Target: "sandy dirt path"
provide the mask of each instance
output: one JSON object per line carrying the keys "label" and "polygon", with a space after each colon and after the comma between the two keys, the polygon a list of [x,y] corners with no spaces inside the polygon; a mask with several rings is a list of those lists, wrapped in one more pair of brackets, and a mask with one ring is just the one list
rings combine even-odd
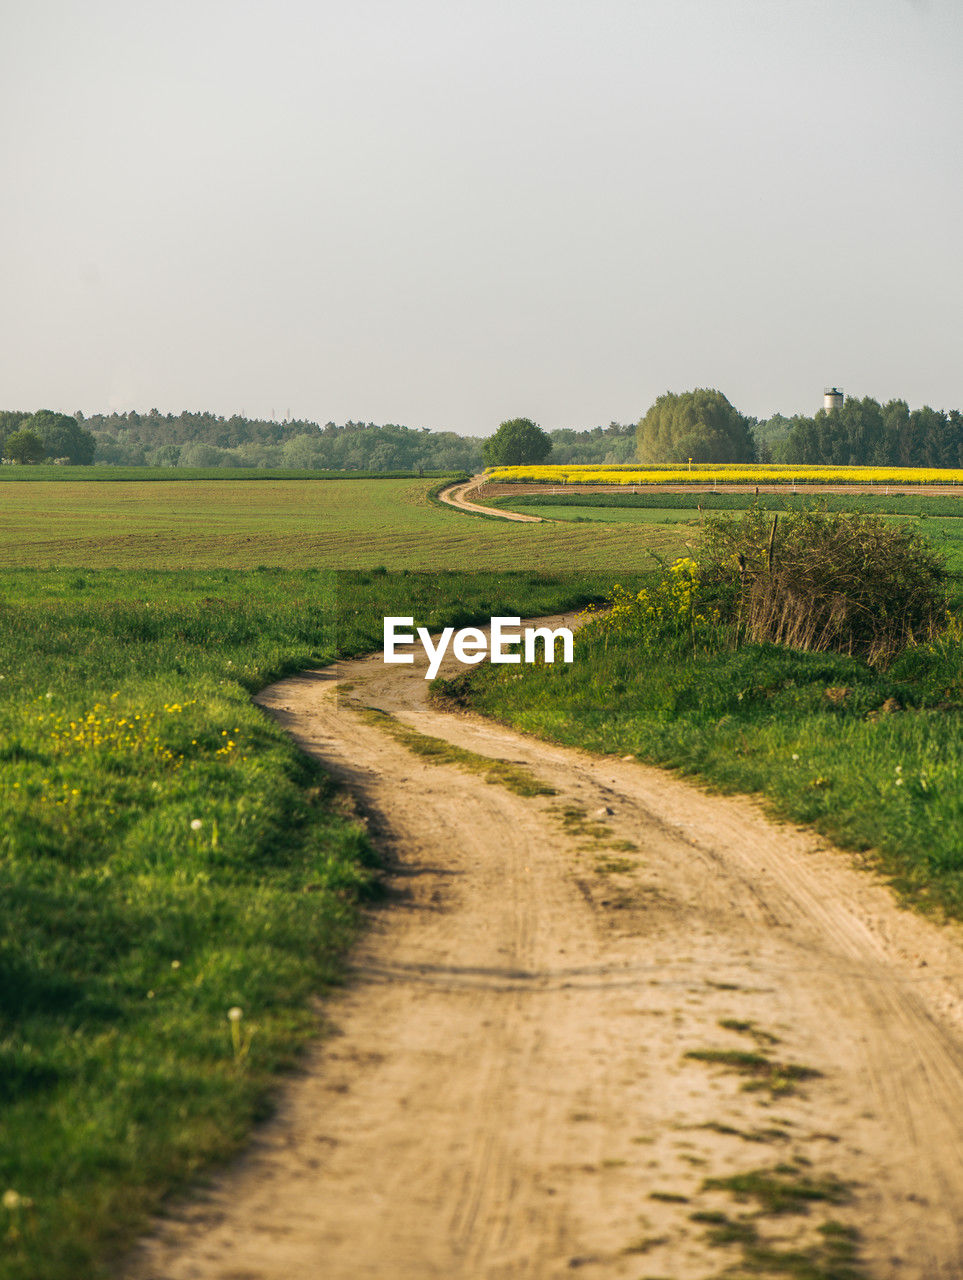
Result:
{"label": "sandy dirt path", "polygon": [[481,505],[468,499],[467,494],[477,489],[485,480],[485,475],[476,475],[466,482],[458,482],[439,491],[438,496],[439,500],[457,509],[516,522],[542,522],[541,517]]}
{"label": "sandy dirt path", "polygon": [[[176,1207],[132,1258],[126,1280],[510,1280],[564,1277],[702,1280],[744,1260],[744,1242],[714,1243],[708,1236],[756,1235],[756,1246],[823,1259],[855,1229],[867,1277],[922,1280],[963,1276],[963,955],[959,934],[897,909],[888,889],[812,834],[771,822],[750,799],[713,796],[663,771],[546,744],[477,718],[430,707],[418,669],[384,666],[378,657],[283,681],[261,694],[260,703],[352,790],[390,864],[390,895],[353,956],[352,980],[324,1009],[334,1034],[320,1043],[245,1156],[193,1201]],[[349,700],[384,709],[413,727],[487,756],[523,763],[558,794],[525,798],[470,772],[414,754],[348,705]],[[850,1189],[845,1204],[812,1199],[806,1212],[775,1213],[705,1181],[778,1167],[782,1182],[835,1196],[833,1178]],[[784,1065],[753,1076],[684,1055],[709,1050],[755,1053]],[[788,1063],[820,1073],[790,1086]]]}

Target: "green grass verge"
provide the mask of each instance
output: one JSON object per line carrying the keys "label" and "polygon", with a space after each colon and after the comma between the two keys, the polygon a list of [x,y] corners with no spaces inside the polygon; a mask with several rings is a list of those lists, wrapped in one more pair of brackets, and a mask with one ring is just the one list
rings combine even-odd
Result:
{"label": "green grass verge", "polygon": [[[4,928],[0,948],[0,1189],[23,1197],[20,1206],[0,1206],[1,1280],[95,1280],[169,1190],[184,1184],[203,1164],[233,1152],[269,1102],[272,1086],[319,1027],[311,997],[339,978],[341,954],[359,926],[359,904],[376,889],[374,858],[363,829],[325,775],[249,700],[252,692],[289,671],[327,662],[338,649],[345,654],[380,647],[383,615],[413,613],[423,626],[458,625],[497,613],[551,612],[601,593],[602,582],[537,575],[334,573],[222,570],[196,573],[13,572],[0,576],[0,859]],[[233,1006],[244,1011],[237,1025],[226,1018]]]}
{"label": "green grass verge", "polygon": [[872,860],[920,905],[934,905],[963,918],[963,644],[956,638],[906,651],[889,671],[881,672],[856,659],[756,644],[732,649],[722,641],[696,652],[678,640],[649,644],[631,635],[577,636],[574,664],[514,669],[487,667],[439,685],[441,695],[458,700],[526,731],[602,753],[628,754],[697,775],[723,790],[762,793],[779,815],[810,823],[842,845],[872,852]]}
{"label": "green grass verge", "polygon": [[684,545],[677,531],[663,524],[652,525],[642,537],[637,527],[517,523],[494,518],[475,519],[430,498],[440,481],[427,478],[393,479],[329,478],[320,482],[300,473],[295,479],[217,477],[119,481],[108,483],[85,478],[4,485],[0,512],[0,568],[159,569],[259,568],[371,568],[504,571],[523,566],[543,571],[637,571],[652,567],[651,549],[662,555],[681,554]]}
{"label": "green grass verge", "polygon": [[489,505],[514,509],[517,502],[529,507],[572,507],[590,509],[655,510],[676,510],[694,512],[699,510],[742,511],[756,505],[775,511],[808,509],[814,502],[827,511],[857,511],[863,513],[963,517],[963,495],[935,497],[910,493],[834,494],[780,494],[765,491],[756,496],[750,493],[719,493],[602,493],[590,494],[568,493],[520,494],[516,499],[509,495],[488,500]]}

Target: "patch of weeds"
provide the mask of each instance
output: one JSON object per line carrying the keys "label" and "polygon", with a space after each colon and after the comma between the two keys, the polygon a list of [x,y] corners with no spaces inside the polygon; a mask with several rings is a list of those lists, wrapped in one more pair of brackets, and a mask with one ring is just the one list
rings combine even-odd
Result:
{"label": "patch of weeds", "polygon": [[559,805],[552,810],[561,822],[564,830],[569,834],[596,840],[612,835],[612,828],[605,824],[589,819],[587,812],[583,807],[575,805]]}
{"label": "patch of weeds", "polygon": [[649,1199],[669,1203],[689,1203],[689,1197],[678,1193],[657,1190],[649,1192]]}
{"label": "patch of weeds", "polygon": [[382,729],[411,751],[437,764],[451,764],[471,772],[484,775],[486,782],[502,785],[516,794],[527,797],[557,794],[555,789],[542,782],[523,766],[504,760],[485,756],[455,745],[443,739],[426,735],[396,719],[392,714],[373,708],[353,705],[365,721]]}
{"label": "patch of weeds", "polygon": [[717,1122],[706,1122],[698,1127],[726,1136],[734,1136],[746,1141],[761,1143],[781,1141],[789,1141],[792,1137],[786,1130],[775,1127],[766,1127],[748,1130],[741,1130],[732,1126]]}
{"label": "patch of weeds", "polygon": [[864,1280],[866,1273],[859,1258],[858,1232],[835,1223],[824,1223],[818,1229],[823,1235],[823,1239],[810,1248],[785,1250],[766,1245],[755,1244],[746,1246],[740,1269],[747,1275],[784,1275],[799,1280]]}
{"label": "patch of weeds", "polygon": [[745,1090],[768,1090],[772,1096],[784,1096],[794,1092],[797,1084],[803,1081],[821,1077],[822,1073],[815,1069],[794,1063],[779,1062],[759,1053],[735,1050],[704,1049],[687,1051],[683,1057],[725,1068],[749,1078],[743,1086]]}
{"label": "patch of weeds", "polygon": [[627,1255],[637,1255],[646,1253],[653,1249],[669,1243],[669,1236],[661,1235],[663,1236],[654,1236],[644,1237],[628,1245],[623,1249],[623,1253]]}
{"label": "patch of weeds", "polygon": [[772,1168],[764,1168],[722,1177],[704,1179],[703,1190],[727,1190],[740,1200],[756,1199],[763,1213],[774,1214],[806,1212],[811,1203],[821,1201],[836,1204],[848,1203],[852,1196],[847,1185],[830,1174],[820,1178],[804,1174],[795,1165],[779,1164]]}
{"label": "patch of weeds", "polygon": [[739,1263],[723,1272],[727,1276],[786,1276],[801,1280],[863,1280],[865,1273],[859,1258],[859,1234],[856,1229],[831,1219],[816,1226],[817,1240],[809,1245],[799,1245],[786,1249],[760,1239],[755,1221],[767,1215],[806,1214],[814,1203],[844,1203],[852,1199],[849,1187],[831,1175],[816,1179],[803,1173],[798,1166],[780,1164],[773,1168],[755,1170],[722,1178],[708,1178],[703,1183],[703,1190],[727,1190],[739,1201],[754,1199],[759,1206],[756,1212],[734,1220],[721,1211],[700,1211],[690,1215],[690,1221],[706,1224],[706,1242],[717,1247],[740,1245],[742,1253]]}
{"label": "patch of weeds", "polygon": [[759,1028],[753,1021],[728,1018],[719,1020],[718,1024],[721,1028],[741,1034],[749,1035],[760,1044],[774,1045],[780,1042],[778,1037]]}
{"label": "patch of weeds", "polygon": [[636,865],[633,860],[624,858],[599,858],[595,864],[595,871],[599,874],[625,874],[630,873],[636,869]]}
{"label": "patch of weeds", "polygon": [[690,1214],[691,1221],[707,1224],[706,1240],[710,1245],[721,1246],[736,1243],[746,1245],[756,1244],[758,1237],[758,1230],[754,1223],[744,1219],[734,1220],[722,1212],[704,1211]]}

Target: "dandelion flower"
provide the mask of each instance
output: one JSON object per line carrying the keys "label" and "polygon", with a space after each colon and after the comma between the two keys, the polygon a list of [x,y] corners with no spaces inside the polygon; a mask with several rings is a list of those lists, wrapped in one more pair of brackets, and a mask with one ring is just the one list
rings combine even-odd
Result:
{"label": "dandelion flower", "polygon": [[202,820],[196,818],[191,821],[190,826],[192,830],[197,831],[201,830],[203,824]]}
{"label": "dandelion flower", "polygon": [[2,1207],[10,1211],[16,1211],[21,1205],[22,1199],[19,1193],[13,1189],[8,1189],[3,1193],[2,1200]]}
{"label": "dandelion flower", "polygon": [[232,1006],[227,1012],[227,1019],[233,1023],[236,1023],[240,1021],[243,1015],[243,1010],[237,1006]]}

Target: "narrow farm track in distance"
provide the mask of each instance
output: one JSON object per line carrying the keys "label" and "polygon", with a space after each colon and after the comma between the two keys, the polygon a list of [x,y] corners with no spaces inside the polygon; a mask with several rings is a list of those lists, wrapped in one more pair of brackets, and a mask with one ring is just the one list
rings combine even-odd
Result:
{"label": "narrow farm track in distance", "polygon": [[516,522],[541,523],[541,517],[513,512],[481,505],[470,500],[467,495],[476,490],[484,483],[486,478],[483,474],[474,476],[468,482],[458,482],[439,491],[438,496],[439,500],[456,509]]}
{"label": "narrow farm track in distance", "polygon": [[[827,1243],[857,1230],[859,1254],[872,1280],[949,1280],[963,1275],[963,950],[959,933],[897,909],[888,889],[811,833],[771,822],[751,800],[710,795],[664,771],[545,744],[476,717],[429,706],[421,667],[385,667],[378,655],[274,684],[258,701],[353,792],[389,862],[390,895],[353,957],[351,982],[325,1008],[334,1030],[284,1093],[278,1115],[259,1132],[248,1154],[192,1203],[174,1210],[132,1259],[126,1280],[357,1280],[543,1280],[550,1277],[705,1279],[742,1260],[745,1242],[823,1259]],[[557,793],[525,798],[473,772],[416,755],[356,708],[377,707],[421,732],[485,756],[521,764]],[[759,1171],[812,1193],[790,1212],[706,1181]]]}

